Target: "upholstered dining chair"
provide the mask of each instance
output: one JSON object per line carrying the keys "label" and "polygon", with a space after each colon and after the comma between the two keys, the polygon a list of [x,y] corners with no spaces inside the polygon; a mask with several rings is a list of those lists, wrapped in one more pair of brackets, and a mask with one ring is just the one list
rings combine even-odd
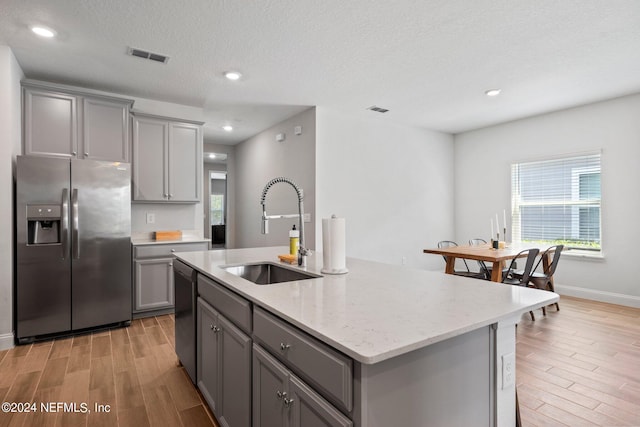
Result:
{"label": "upholstered dining chair", "polygon": [[[503,277],[502,282],[507,284],[527,287],[536,257],[539,253],[539,249],[534,248],[521,251],[515,256],[513,257],[507,270],[503,272]],[[526,256],[525,268],[519,272],[522,274],[515,275],[516,261],[517,259]],[[532,311],[530,311],[531,321],[535,320],[535,317]]]}
{"label": "upholstered dining chair", "polygon": [[[485,278],[485,273],[481,271],[479,272],[471,271],[465,259],[460,260],[464,263],[465,270],[458,270],[453,273],[455,275],[474,278],[483,279]],[[457,242],[451,241],[440,241],[437,246],[440,248],[445,248],[458,246]],[[446,258],[444,255],[443,258],[446,264]]]}
{"label": "upholstered dining chair", "polygon": [[[491,280],[492,270],[492,266],[487,265],[484,261],[479,260],[477,261],[479,269],[479,270],[484,273],[485,277],[483,277],[487,280]],[[481,238],[475,238],[469,240],[469,245],[474,246],[482,245],[487,243],[487,241]]]}

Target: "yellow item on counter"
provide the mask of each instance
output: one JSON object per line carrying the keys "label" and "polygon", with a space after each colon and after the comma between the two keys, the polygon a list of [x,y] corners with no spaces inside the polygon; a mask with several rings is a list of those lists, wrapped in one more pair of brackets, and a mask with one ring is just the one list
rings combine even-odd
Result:
{"label": "yellow item on counter", "polygon": [[296,264],[297,262],[297,256],[289,254],[284,254],[286,255],[278,255],[278,257],[282,262],[286,262],[292,264]]}

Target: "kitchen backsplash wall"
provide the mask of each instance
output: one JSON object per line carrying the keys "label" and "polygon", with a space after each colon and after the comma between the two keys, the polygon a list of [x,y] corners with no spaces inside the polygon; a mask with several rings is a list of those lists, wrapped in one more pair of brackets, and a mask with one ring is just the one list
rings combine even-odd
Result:
{"label": "kitchen backsplash wall", "polygon": [[[131,225],[132,233],[141,232],[147,232],[167,230],[186,230],[199,229],[202,236],[202,220],[197,220],[197,214],[200,213],[199,204],[166,204],[134,203],[132,206],[132,221]],[[147,213],[153,214],[154,218],[154,223],[147,223]]]}

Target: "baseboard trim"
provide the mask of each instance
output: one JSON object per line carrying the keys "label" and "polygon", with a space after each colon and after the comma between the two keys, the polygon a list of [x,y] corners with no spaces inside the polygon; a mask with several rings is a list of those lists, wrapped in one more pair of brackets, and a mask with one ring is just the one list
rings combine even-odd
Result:
{"label": "baseboard trim", "polygon": [[570,296],[603,302],[638,308],[640,308],[640,297],[631,295],[610,292],[563,285],[555,284],[555,290],[558,294],[563,295]]}
{"label": "baseboard trim", "polygon": [[6,333],[0,335],[0,351],[10,349],[14,347],[14,337],[13,333]]}

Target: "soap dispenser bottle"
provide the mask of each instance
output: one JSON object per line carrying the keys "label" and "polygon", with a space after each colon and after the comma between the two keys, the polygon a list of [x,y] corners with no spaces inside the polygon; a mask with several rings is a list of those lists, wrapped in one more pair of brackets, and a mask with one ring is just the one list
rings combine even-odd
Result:
{"label": "soap dispenser bottle", "polygon": [[290,243],[290,255],[297,255],[299,247],[299,230],[296,229],[296,225],[294,223],[292,230],[291,229],[289,233]]}

